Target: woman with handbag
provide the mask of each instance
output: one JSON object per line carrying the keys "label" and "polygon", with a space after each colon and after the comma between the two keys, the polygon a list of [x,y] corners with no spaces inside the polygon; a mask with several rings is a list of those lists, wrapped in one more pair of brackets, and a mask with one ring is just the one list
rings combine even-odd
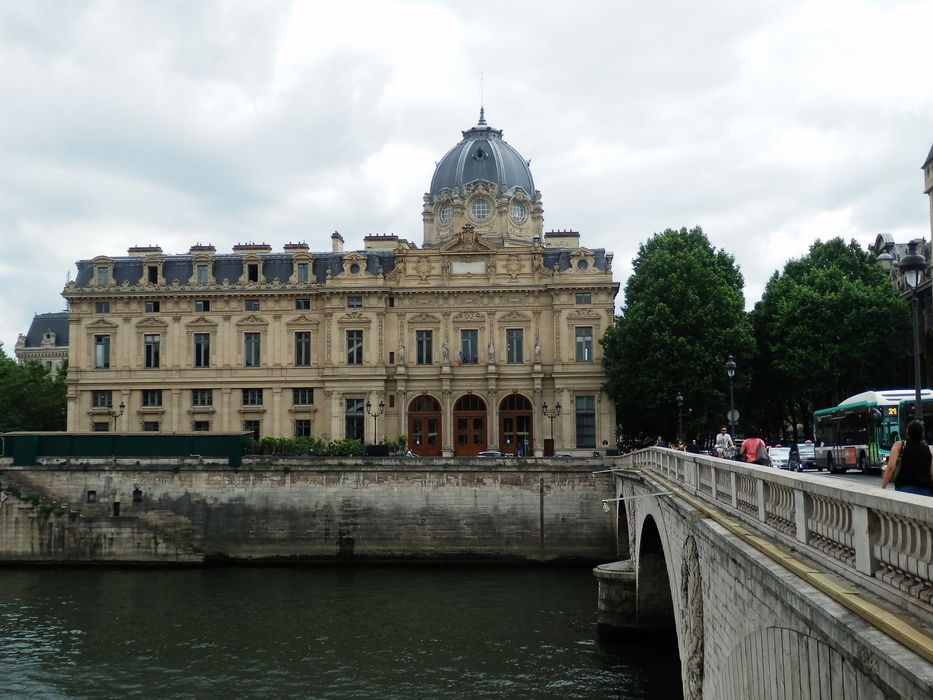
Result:
{"label": "woman with handbag", "polygon": [[753,428],[748,431],[748,436],[742,443],[738,454],[748,463],[756,463],[765,466],[770,466],[770,461],[767,456],[767,447],[764,441],[758,437],[758,431]]}
{"label": "woman with handbag", "polygon": [[889,482],[893,482],[897,491],[922,495],[933,496],[933,450],[924,439],[924,426],[921,421],[913,420],[907,426],[907,440],[895,443],[892,447],[882,479],[881,487],[886,488]]}

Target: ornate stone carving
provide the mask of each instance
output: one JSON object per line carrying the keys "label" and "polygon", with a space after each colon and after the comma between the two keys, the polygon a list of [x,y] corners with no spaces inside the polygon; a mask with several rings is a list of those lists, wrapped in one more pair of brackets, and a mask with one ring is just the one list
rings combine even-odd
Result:
{"label": "ornate stone carving", "polygon": [[681,609],[683,613],[684,649],[686,653],[685,670],[685,698],[689,700],[700,700],[703,696],[704,658],[703,605],[701,575],[697,545],[693,536],[688,536],[684,543],[681,561]]}

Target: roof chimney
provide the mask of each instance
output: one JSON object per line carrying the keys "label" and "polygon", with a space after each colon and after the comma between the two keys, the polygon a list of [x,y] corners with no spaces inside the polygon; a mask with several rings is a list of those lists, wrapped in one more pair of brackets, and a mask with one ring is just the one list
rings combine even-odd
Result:
{"label": "roof chimney", "polygon": [[343,252],[343,248],[344,240],[340,233],[335,230],[331,236],[332,242],[332,253],[338,253]]}

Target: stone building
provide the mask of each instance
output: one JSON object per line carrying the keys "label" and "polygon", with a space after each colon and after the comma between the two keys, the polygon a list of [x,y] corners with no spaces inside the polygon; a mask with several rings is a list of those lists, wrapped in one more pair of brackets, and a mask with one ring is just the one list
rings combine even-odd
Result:
{"label": "stone building", "polygon": [[68,357],[69,331],[69,316],[67,311],[61,312],[36,314],[26,334],[19,334],[14,350],[16,358],[21,362],[36,361],[42,364],[53,373],[57,372]]}
{"label": "stone building", "polygon": [[486,449],[540,455],[554,451],[587,455],[615,446],[614,404],[603,394],[600,338],[613,319],[618,284],[612,280],[611,253],[582,246],[576,231],[543,232],[542,197],[534,185],[528,162],[480,114],[480,121],[440,160],[422,204],[423,242],[420,247],[394,235],[366,235],[362,250],[345,251],[343,236],[333,233],[329,252],[312,251],[306,243],[287,243],[280,252],[265,243],[237,244],[229,254],[208,245],[193,245],[186,254],[164,254],[160,247],[132,247],[124,257],[101,256],[77,262],[77,276],[63,291],[70,305],[71,338],[68,387],[68,430],[108,430],[117,404],[126,408],[115,424],[123,431],[251,431],[258,436],[315,436],[327,439],[362,438],[371,443],[403,434],[418,455],[470,455]]}

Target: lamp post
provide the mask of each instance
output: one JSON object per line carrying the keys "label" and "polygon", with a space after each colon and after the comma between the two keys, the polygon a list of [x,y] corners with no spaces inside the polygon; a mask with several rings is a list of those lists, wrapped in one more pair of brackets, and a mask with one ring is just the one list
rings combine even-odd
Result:
{"label": "lamp post", "polygon": [[374,446],[376,443],[376,423],[378,416],[382,415],[385,407],[384,403],[381,399],[375,410],[371,402],[367,399],[366,406],[366,411],[373,419],[374,426],[373,433],[373,439],[372,439]]}
{"label": "lamp post", "polygon": [[727,417],[730,428],[730,434],[735,440],[735,425],[738,418],[738,414],[734,407],[734,389],[733,380],[737,366],[732,355],[729,355],[724,367],[729,378],[730,396],[730,408]]}
{"label": "lamp post", "polygon": [[126,407],[124,402],[121,401],[121,403],[119,406],[119,412],[112,410],[109,413],[109,414],[113,420],[113,431],[116,432],[117,426],[117,419],[123,415]]}
{"label": "lamp post", "polygon": [[682,408],[684,400],[682,395],[679,391],[674,398],[678,411],[678,435],[677,437],[678,441],[682,440],[683,430],[683,423],[682,419],[683,415]]}
{"label": "lamp post", "polygon": [[551,411],[549,411],[547,402],[542,404],[542,414],[550,420],[550,438],[553,442],[553,421],[556,416],[560,415],[561,409],[561,405],[558,401]]}
{"label": "lamp post", "polygon": [[923,412],[921,400],[921,385],[920,366],[919,325],[918,310],[919,306],[918,291],[926,266],[926,260],[924,256],[916,252],[917,240],[908,242],[908,254],[901,258],[899,267],[903,274],[905,282],[912,292],[912,298],[911,302],[912,310],[915,394],[916,411],[914,416],[918,420],[923,421]]}

